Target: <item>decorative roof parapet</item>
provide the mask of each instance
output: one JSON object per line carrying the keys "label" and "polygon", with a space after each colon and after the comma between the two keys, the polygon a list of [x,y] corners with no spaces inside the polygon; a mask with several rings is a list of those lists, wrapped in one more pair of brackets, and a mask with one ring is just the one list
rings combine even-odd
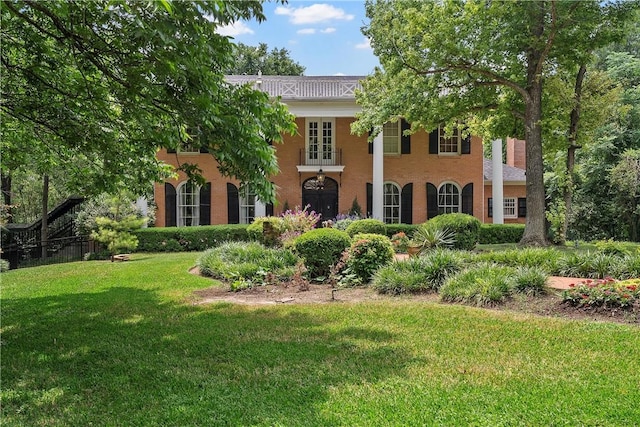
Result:
{"label": "decorative roof parapet", "polygon": [[279,76],[231,75],[225,77],[226,81],[233,84],[238,84],[253,83],[255,88],[264,91],[273,97],[280,97],[284,100],[297,100],[301,101],[308,100],[355,100],[355,91],[363,89],[359,81],[364,80],[365,76]]}

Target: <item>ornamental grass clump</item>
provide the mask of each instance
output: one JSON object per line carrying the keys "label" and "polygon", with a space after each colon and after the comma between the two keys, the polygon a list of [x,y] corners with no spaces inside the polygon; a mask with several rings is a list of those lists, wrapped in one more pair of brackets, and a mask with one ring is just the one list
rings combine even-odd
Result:
{"label": "ornamental grass clump", "polygon": [[504,301],[511,295],[512,289],[512,282],[515,270],[509,267],[499,266],[492,264],[481,264],[448,278],[440,290],[440,296],[443,301],[455,302],[459,302],[481,306],[496,304]]}
{"label": "ornamental grass clump", "polygon": [[289,280],[294,273],[296,266],[300,259],[288,249],[282,249],[268,248],[257,242],[227,242],[215,248],[210,249],[204,252],[197,261],[197,265],[202,275],[211,277],[229,282],[233,291],[262,284],[267,273],[284,280]]}
{"label": "ornamental grass clump", "polygon": [[596,253],[587,251],[585,252],[579,252],[567,253],[558,260],[557,267],[557,271],[559,275],[567,277],[580,277],[596,279],[602,279],[622,270],[624,261],[622,256],[611,253],[600,252]]}
{"label": "ornamental grass clump", "polygon": [[476,257],[476,261],[493,262],[506,266],[517,267],[535,267],[542,268],[549,273],[555,272],[558,267],[558,261],[562,254],[557,250],[553,248],[524,248],[522,249],[514,249],[503,251],[495,251],[479,253]]}
{"label": "ornamental grass clump", "polygon": [[563,302],[576,307],[585,308],[628,308],[640,305],[640,279],[632,279],[624,281],[617,281],[612,278],[608,277],[603,279],[588,280],[575,284],[571,284],[569,289],[563,291],[562,296]]}
{"label": "ornamental grass clump", "polygon": [[518,267],[513,278],[513,291],[534,296],[542,295],[546,294],[548,290],[547,285],[548,275],[545,269],[541,267]]}

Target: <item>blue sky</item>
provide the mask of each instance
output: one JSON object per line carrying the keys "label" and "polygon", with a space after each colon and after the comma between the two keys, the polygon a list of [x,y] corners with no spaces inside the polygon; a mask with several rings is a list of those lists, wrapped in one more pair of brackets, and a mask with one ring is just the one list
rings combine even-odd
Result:
{"label": "blue sky", "polygon": [[263,7],[267,20],[259,24],[255,21],[239,21],[230,26],[221,28],[219,32],[233,37],[235,41],[255,46],[262,42],[267,44],[270,50],[274,48],[286,48],[290,53],[291,58],[306,68],[305,75],[366,75],[371,73],[378,62],[367,40],[359,29],[367,22],[363,0],[349,0],[324,2],[318,1],[289,0],[288,4],[264,3]]}

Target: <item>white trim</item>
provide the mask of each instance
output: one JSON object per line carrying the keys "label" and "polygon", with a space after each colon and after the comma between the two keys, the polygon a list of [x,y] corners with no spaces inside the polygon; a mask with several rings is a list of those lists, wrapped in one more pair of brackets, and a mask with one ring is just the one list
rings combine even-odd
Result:
{"label": "white trim", "polygon": [[[383,192],[384,197],[383,200],[383,216],[382,221],[388,224],[397,224],[401,223],[402,214],[401,210],[402,202],[402,189],[400,185],[392,181],[384,181]],[[393,186],[397,191],[398,201],[397,205],[393,204],[386,205],[388,192],[384,191],[388,185]],[[386,214],[387,207],[397,207],[397,217],[387,217]],[[387,219],[390,218],[397,220],[394,222],[388,222]]]}
{"label": "white trim", "polygon": [[[336,162],[336,134],[335,117],[305,117],[305,154],[304,165],[330,165]],[[315,159],[310,158],[311,151],[310,139],[311,123],[317,123],[316,134],[313,138],[317,139],[317,158]],[[324,158],[328,155],[324,148],[324,133],[326,124],[329,124],[330,138],[330,145],[328,154],[330,159]]]}
{"label": "white trim", "polygon": [[298,173],[307,172],[319,172],[320,168],[325,172],[336,172],[340,173],[344,171],[344,165],[338,166],[313,165],[296,165]]}
{"label": "white trim", "polygon": [[[438,214],[445,213],[458,213],[462,212],[462,190],[460,186],[456,182],[452,181],[445,181],[440,184],[437,189],[438,207]],[[446,208],[450,208],[456,205],[451,204],[445,204],[441,205],[440,201],[440,191],[444,186],[449,184],[453,185],[457,190],[458,195],[458,199],[457,210],[449,212],[439,212],[442,205]]]}
{"label": "white trim", "polygon": [[[256,208],[257,200],[255,194],[249,186],[245,186],[243,190],[239,190],[239,224],[250,224],[257,217]],[[251,216],[251,210],[253,210],[253,216]]]}
{"label": "white trim", "polygon": [[[503,217],[507,219],[514,219],[518,218],[518,201],[516,197],[505,197],[503,200]],[[508,201],[510,201],[514,204],[512,206],[508,207],[507,206]],[[513,213],[507,213],[507,209],[513,209]],[[495,216],[495,211],[494,214]]]}
{"label": "white trim", "polygon": [[373,162],[372,185],[372,217],[376,219],[383,220],[384,185],[384,163],[383,142],[382,131],[373,139]]}
{"label": "white trim", "polygon": [[298,117],[345,117],[352,118],[363,109],[352,101],[346,102],[334,102],[290,101],[285,103],[287,105],[289,112]]}
{"label": "white trim", "polygon": [[[389,152],[385,151],[384,154],[387,156],[396,156],[401,154],[401,146],[402,128],[400,120],[395,121],[397,122],[388,122],[383,125],[383,129],[382,133],[383,135],[383,146],[384,148],[385,141],[394,138],[396,139],[395,144],[396,142],[396,150],[392,152],[390,150]],[[394,124],[397,126],[397,135],[385,136],[385,127]]]}
{"label": "white trim", "polygon": [[[195,226],[199,225],[200,220],[199,216],[200,212],[200,187],[189,181],[184,181],[177,186],[176,191],[176,223],[178,227],[191,226]],[[193,186],[193,190],[189,194],[193,197],[193,201],[191,203],[187,204],[185,200],[186,192],[184,195],[182,191],[185,186],[189,184]],[[191,215],[185,215],[188,208],[192,208],[193,210]],[[191,220],[191,224],[186,224],[188,218]]]}
{"label": "white trim", "polygon": [[[461,155],[461,149],[462,141],[461,132],[459,128],[455,128],[455,131],[457,131],[457,135],[454,135],[450,137],[445,137],[445,133],[443,128],[440,125],[438,128],[438,155],[443,156],[457,156]],[[454,140],[452,139],[457,138],[457,151],[440,151],[441,145],[441,139],[449,139]]]}

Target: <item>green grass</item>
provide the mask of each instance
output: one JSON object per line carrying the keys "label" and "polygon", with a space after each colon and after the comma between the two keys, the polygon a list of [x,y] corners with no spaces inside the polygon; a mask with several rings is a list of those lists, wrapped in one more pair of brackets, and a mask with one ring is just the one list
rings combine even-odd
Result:
{"label": "green grass", "polygon": [[193,305],[192,291],[212,285],[212,281],[187,273],[199,254],[137,254],[127,263],[93,261],[33,268],[2,273],[1,393],[3,426],[78,425],[174,426],[251,425],[266,426],[553,425],[620,426],[637,425],[640,417],[640,330],[636,326],[545,318],[452,305],[411,302],[405,299],[390,303],[248,306],[228,304]]}

